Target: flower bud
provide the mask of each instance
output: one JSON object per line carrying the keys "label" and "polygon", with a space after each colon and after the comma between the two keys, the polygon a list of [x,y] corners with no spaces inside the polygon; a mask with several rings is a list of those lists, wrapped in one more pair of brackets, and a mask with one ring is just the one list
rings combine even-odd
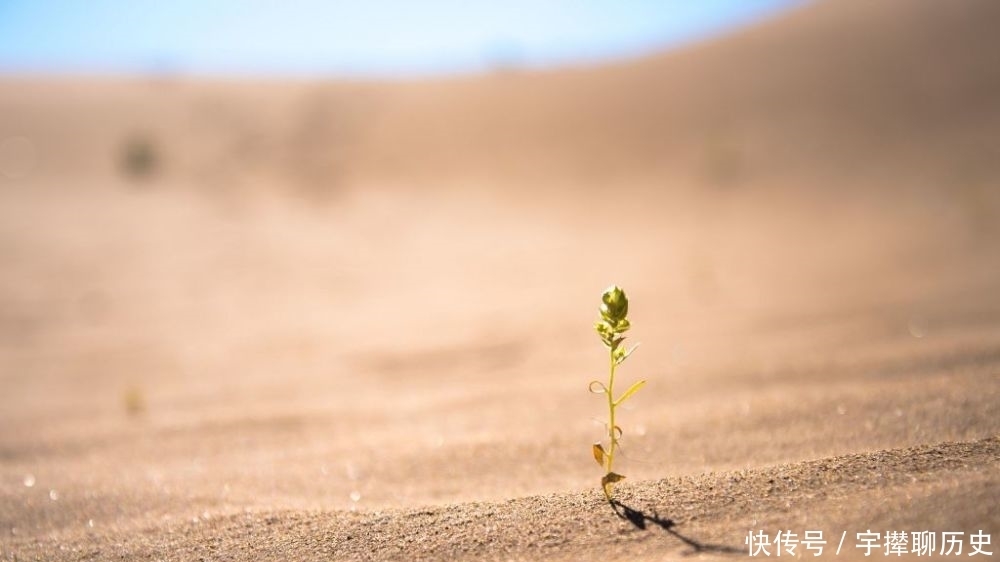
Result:
{"label": "flower bud", "polygon": [[612,325],[624,320],[628,312],[628,301],[627,297],[622,289],[616,285],[614,285],[605,290],[602,296],[602,305],[600,309],[601,316]]}

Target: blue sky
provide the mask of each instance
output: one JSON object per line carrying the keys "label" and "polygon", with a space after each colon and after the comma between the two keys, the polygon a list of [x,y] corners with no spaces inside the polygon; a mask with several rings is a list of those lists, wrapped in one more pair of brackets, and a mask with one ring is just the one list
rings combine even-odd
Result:
{"label": "blue sky", "polygon": [[466,0],[358,0],[354,1],[280,0],[0,0],[0,72],[178,72],[198,74],[261,75],[273,74],[372,77],[435,75],[485,70],[498,65],[537,67],[595,62],[636,55],[704,37],[753,20],[802,0],[574,0],[511,0],[490,2]]}

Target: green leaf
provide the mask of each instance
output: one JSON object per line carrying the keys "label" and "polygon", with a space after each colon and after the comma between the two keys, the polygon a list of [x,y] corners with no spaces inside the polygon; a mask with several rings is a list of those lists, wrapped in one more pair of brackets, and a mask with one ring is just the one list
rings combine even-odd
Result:
{"label": "green leaf", "polygon": [[647,382],[644,380],[640,380],[631,386],[614,402],[615,406],[618,406],[640,389]]}
{"label": "green leaf", "polygon": [[605,463],[605,459],[606,455],[602,445],[599,443],[594,443],[592,448],[592,452],[595,459],[599,465],[603,467]]}
{"label": "green leaf", "polygon": [[612,353],[616,365],[621,364],[624,359],[626,350],[623,348],[619,347],[614,349]]}
{"label": "green leaf", "polygon": [[638,342],[637,344],[626,350],[623,348],[619,348],[615,349],[615,359],[616,365],[622,364],[635,350],[639,346]]}

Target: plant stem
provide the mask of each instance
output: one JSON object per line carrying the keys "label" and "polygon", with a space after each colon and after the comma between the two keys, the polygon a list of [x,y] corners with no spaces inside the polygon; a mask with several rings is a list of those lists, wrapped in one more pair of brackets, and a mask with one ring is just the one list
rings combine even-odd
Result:
{"label": "plant stem", "polygon": [[615,434],[615,411],[613,387],[615,378],[616,364],[614,353],[614,348],[610,353],[610,376],[607,391],[609,410],[609,429],[610,445],[608,455],[607,469],[608,473],[612,473],[613,461],[615,452],[617,445],[617,438]]}

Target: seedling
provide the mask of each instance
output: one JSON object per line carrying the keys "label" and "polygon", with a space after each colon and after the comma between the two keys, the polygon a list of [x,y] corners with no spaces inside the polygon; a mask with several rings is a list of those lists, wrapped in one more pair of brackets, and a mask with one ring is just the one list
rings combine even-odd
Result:
{"label": "seedling", "polygon": [[590,392],[606,395],[609,411],[608,434],[610,446],[606,450],[600,441],[592,446],[593,455],[596,461],[606,472],[601,481],[602,488],[608,501],[612,499],[613,485],[626,477],[612,471],[616,451],[620,448],[619,442],[622,436],[622,430],[616,423],[616,409],[643,386],[647,381],[641,380],[633,384],[616,399],[614,393],[616,370],[634,351],[639,344],[627,349],[622,345],[625,339],[624,333],[630,329],[630,323],[627,318],[628,308],[628,300],[624,291],[615,284],[604,291],[600,308],[600,318],[595,324],[595,329],[609,352],[610,373],[607,385],[594,379],[589,386]]}
{"label": "seedling", "polygon": [[125,411],[129,416],[137,416],[141,414],[145,411],[145,400],[141,389],[137,386],[131,385],[124,390],[122,397]]}

